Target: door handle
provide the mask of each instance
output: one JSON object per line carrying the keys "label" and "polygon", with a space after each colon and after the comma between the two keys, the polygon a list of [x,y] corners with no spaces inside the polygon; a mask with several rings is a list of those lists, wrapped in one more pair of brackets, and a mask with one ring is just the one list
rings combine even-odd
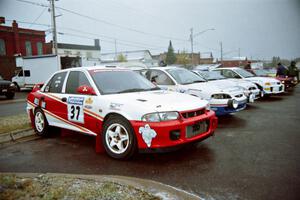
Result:
{"label": "door handle", "polygon": [[67,100],[66,96],[65,98],[64,96],[61,100],[64,102],[68,101]]}

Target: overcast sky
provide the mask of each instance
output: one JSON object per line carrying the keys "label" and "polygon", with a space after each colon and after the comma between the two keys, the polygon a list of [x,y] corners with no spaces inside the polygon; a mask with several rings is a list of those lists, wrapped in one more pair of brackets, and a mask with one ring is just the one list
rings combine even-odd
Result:
{"label": "overcast sky", "polygon": [[[194,52],[212,52],[215,57],[220,57],[220,41],[223,45],[224,57],[231,57],[238,56],[238,49],[240,48],[241,56],[264,59],[269,59],[273,56],[291,59],[300,56],[300,0],[60,0],[55,2],[57,7],[63,8],[75,12],[79,15],[57,8],[56,15],[62,15],[57,18],[58,42],[93,45],[93,38],[99,38],[103,53],[115,51],[114,37],[117,40],[117,51],[149,49],[153,55],[167,50],[169,39],[173,41],[173,46],[176,51],[191,51],[191,43],[189,42],[190,28],[194,28],[194,33],[200,32],[207,29],[214,28],[215,30],[203,33],[194,38]],[[10,25],[13,19],[19,20],[19,26],[42,30],[47,30],[47,41],[53,39],[49,31],[51,22],[51,15],[45,7],[22,2],[15,0],[0,0],[0,15],[7,19],[6,25]],[[50,3],[46,0],[25,0],[32,2],[36,2],[46,5]],[[31,22],[45,25],[24,24],[20,22]]]}

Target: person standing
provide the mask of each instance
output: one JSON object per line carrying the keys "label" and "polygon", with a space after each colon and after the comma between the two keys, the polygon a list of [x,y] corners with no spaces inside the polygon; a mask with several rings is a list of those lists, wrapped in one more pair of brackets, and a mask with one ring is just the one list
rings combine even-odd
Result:
{"label": "person standing", "polygon": [[246,65],[244,67],[245,70],[251,70],[251,61],[248,61]]}
{"label": "person standing", "polygon": [[297,67],[296,66],[296,62],[294,61],[293,60],[288,68],[288,76],[293,78],[294,79],[296,78],[297,80],[297,84],[299,81],[299,71]]}
{"label": "person standing", "polygon": [[276,76],[281,77],[286,77],[288,75],[288,71],[286,67],[284,66],[279,62],[277,65],[278,67],[277,66],[277,71]]}

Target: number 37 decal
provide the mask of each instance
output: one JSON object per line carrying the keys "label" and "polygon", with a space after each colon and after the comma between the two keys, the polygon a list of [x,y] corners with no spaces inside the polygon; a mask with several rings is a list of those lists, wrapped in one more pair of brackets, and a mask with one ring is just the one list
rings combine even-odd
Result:
{"label": "number 37 decal", "polygon": [[83,107],[84,97],[69,97],[68,100],[68,120],[71,121],[82,123],[84,123],[84,116]]}

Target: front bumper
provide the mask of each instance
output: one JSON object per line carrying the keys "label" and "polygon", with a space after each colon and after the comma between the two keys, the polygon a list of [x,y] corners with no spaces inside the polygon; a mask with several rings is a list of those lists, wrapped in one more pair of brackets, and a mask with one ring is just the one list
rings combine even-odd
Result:
{"label": "front bumper", "polygon": [[285,90],[284,85],[280,84],[281,85],[273,85],[266,87],[266,85],[263,89],[264,94],[276,94],[283,93]]}
{"label": "front bumper", "polygon": [[[161,122],[153,122],[135,121],[131,121],[131,124],[134,130],[137,140],[139,149],[149,149],[166,148],[179,146],[193,142],[202,140],[212,135],[217,126],[218,119],[215,115],[215,112],[211,111],[207,111],[203,114],[195,117],[187,118],[182,118],[178,120],[169,121]],[[201,131],[200,133],[193,136],[187,135],[191,127],[197,126],[198,123],[203,123],[207,124],[205,131]],[[151,141],[151,145],[146,143],[145,136],[141,131],[145,127],[150,127],[151,130],[155,131],[155,137],[153,137]],[[176,138],[172,137],[172,133],[176,132],[178,137]]]}
{"label": "front bumper", "polygon": [[230,106],[229,100],[227,104],[215,104],[211,103],[211,109],[214,110],[217,116],[227,115],[228,114],[237,112],[245,109],[247,104],[248,100],[247,98],[242,98],[244,99],[237,100],[238,104],[237,108],[232,108],[234,107]]}

